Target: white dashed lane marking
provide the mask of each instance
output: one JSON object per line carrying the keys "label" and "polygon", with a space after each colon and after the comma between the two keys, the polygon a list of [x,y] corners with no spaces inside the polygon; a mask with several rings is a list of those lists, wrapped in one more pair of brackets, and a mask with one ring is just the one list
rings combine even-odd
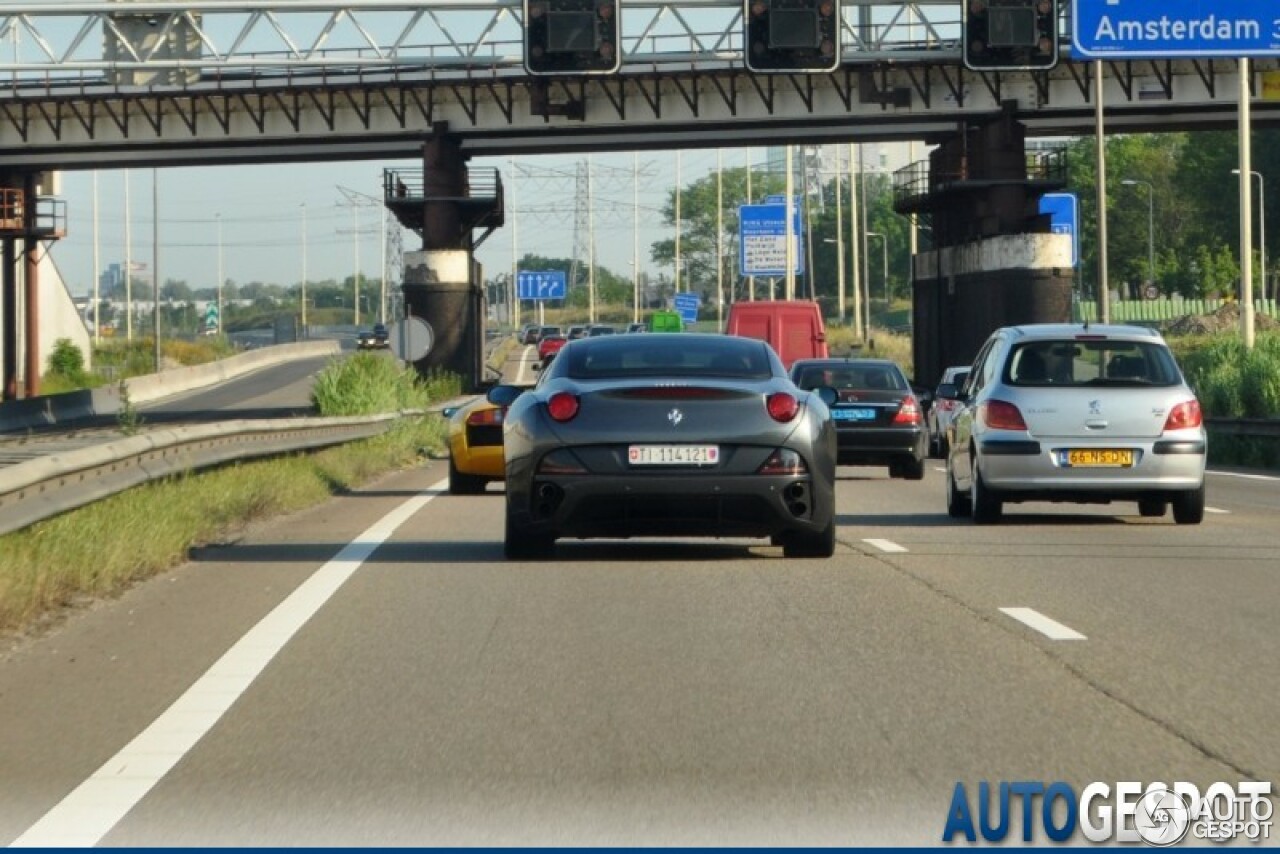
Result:
{"label": "white dashed lane marking", "polygon": [[883,539],[863,539],[864,542],[886,553],[903,553],[908,551],[906,548],[891,541]]}
{"label": "white dashed lane marking", "polygon": [[998,609],[1003,613],[1054,640],[1086,640],[1086,636],[1030,608],[1020,607],[1009,607]]}
{"label": "white dashed lane marking", "polygon": [[1205,511],[1206,513],[1215,514],[1221,514],[1225,515],[1230,513],[1230,511],[1224,509],[1206,506]]}

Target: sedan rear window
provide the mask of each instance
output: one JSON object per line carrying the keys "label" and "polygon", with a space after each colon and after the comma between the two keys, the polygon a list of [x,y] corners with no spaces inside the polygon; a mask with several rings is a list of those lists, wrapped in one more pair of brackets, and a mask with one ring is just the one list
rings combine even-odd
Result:
{"label": "sedan rear window", "polygon": [[816,365],[805,368],[798,373],[796,384],[803,389],[812,390],[824,386],[829,386],[838,390],[883,390],[902,391],[907,389],[907,383],[901,372],[892,366],[879,364],[863,365]]}
{"label": "sedan rear window", "polygon": [[1051,386],[1060,387],[1083,386],[1171,386],[1182,382],[1171,352],[1160,342],[1068,339],[1062,340],[1026,342],[1012,349],[1004,371],[1004,381],[1014,386]]}
{"label": "sedan rear window", "polygon": [[606,336],[590,339],[565,350],[568,357],[563,374],[574,379],[590,379],[667,376],[688,377],[719,377],[733,379],[766,379],[773,374],[766,347],[762,344],[726,336],[717,340],[704,340],[683,336],[647,336]]}

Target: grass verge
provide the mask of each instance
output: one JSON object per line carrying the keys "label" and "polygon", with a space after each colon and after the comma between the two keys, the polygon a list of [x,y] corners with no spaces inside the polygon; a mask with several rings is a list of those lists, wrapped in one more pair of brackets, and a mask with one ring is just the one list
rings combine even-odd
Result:
{"label": "grass verge", "polygon": [[364,483],[381,474],[417,464],[428,453],[439,453],[445,445],[446,423],[438,416],[402,420],[381,436],[312,453],[239,464],[152,482],[0,538],[0,633],[31,628],[63,608],[97,597],[116,595],[132,583],[182,563],[191,548],[225,538],[254,521],[320,504],[332,495]]}

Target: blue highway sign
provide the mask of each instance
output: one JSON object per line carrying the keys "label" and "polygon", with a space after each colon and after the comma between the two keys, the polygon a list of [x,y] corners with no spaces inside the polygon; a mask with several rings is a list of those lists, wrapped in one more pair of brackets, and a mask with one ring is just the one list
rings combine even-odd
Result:
{"label": "blue highway sign", "polygon": [[1074,268],[1079,262],[1079,208],[1077,196],[1072,193],[1050,193],[1041,197],[1039,207],[1040,214],[1050,214],[1051,232],[1057,234],[1068,234],[1072,237],[1071,254],[1071,264]]}
{"label": "blue highway sign", "polygon": [[562,300],[566,298],[567,287],[565,271],[520,271],[517,275],[517,298],[524,300]]}
{"label": "blue highway sign", "polygon": [[696,322],[700,305],[700,295],[693,293],[679,293],[674,296],[673,301],[675,309],[685,324],[691,324]]}
{"label": "blue highway sign", "polygon": [[1180,57],[1280,57],[1280,7],[1275,0],[1076,0],[1072,4],[1072,57],[1079,59],[1154,59]]}
{"label": "blue highway sign", "polygon": [[[785,204],[743,205],[739,207],[740,249],[740,266],[743,275],[756,276],[784,276],[786,271]],[[804,254],[800,249],[801,225],[798,204],[792,207],[792,231],[793,257],[796,275],[804,272]]]}

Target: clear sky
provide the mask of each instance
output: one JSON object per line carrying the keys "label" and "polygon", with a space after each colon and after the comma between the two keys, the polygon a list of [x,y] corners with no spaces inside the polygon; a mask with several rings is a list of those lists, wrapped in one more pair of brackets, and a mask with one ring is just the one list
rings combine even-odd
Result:
{"label": "clear sky", "polygon": [[[358,248],[360,270],[370,279],[380,276],[380,199],[383,168],[421,169],[416,161],[362,161],[327,164],[192,167],[155,170],[159,180],[159,263],[161,280],[181,279],[194,288],[211,287],[217,282],[220,220],[223,276],[240,284],[256,281],[293,285],[302,281],[304,222],[308,281],[345,278],[354,270]],[[546,156],[515,159],[514,206],[511,161],[505,157],[472,159],[472,168],[499,168],[509,195],[505,226],[489,237],[477,252],[488,276],[511,269],[513,233],[518,232],[518,253],[570,258],[574,247],[576,168],[586,157]],[[671,236],[671,227],[662,225],[660,211],[676,182],[675,152],[641,152],[638,209],[633,209],[632,153],[598,154],[592,158],[596,262],[625,277],[631,272],[634,212],[639,214],[641,270],[659,272],[648,260],[650,243]],[[93,172],[69,172],[62,175],[61,197],[68,203],[68,235],[53,246],[52,255],[73,293],[89,294],[93,285]],[[97,172],[99,269],[125,261],[125,171]],[[129,171],[129,236],[133,261],[153,265],[153,169]],[[716,150],[684,151],[679,162],[684,185],[716,169]],[[744,150],[724,150],[725,168],[745,166]],[[406,250],[421,248],[417,236],[405,230],[403,240]],[[353,206],[340,188],[350,191],[363,203]],[[763,164],[763,151],[753,151],[752,164]]]}

